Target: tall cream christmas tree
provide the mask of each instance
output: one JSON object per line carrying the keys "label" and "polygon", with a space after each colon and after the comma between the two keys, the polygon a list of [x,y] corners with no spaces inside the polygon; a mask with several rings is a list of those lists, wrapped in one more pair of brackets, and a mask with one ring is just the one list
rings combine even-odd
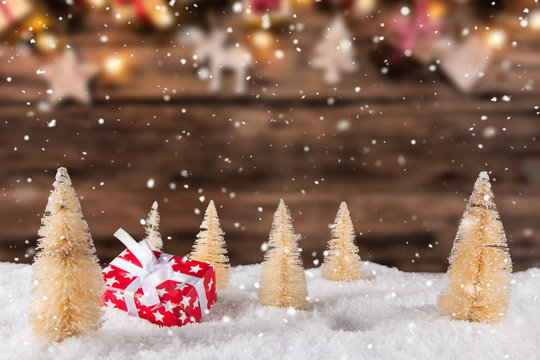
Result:
{"label": "tall cream christmas tree", "polygon": [[69,336],[82,335],[98,328],[100,324],[102,297],[104,286],[101,271],[87,224],[83,219],[79,202],[66,169],[60,167],[57,172],[53,190],[49,198],[39,231],[38,250],[32,269],[30,321],[34,332],[39,336],[54,341],[61,341]]}
{"label": "tall cream christmas tree", "polygon": [[214,266],[216,277],[216,284],[218,291],[226,288],[229,277],[230,266],[224,239],[224,233],[221,228],[214,202],[211,200],[206,210],[204,219],[200,227],[204,229],[198,233],[196,241],[191,252],[190,259],[203,262],[209,263]]}
{"label": "tall cream christmas tree", "polygon": [[162,251],[163,243],[159,230],[160,216],[158,210],[158,204],[156,200],[152,205],[151,209],[145,222],[146,237],[144,238],[152,250],[158,251]]}
{"label": "tall cream christmas tree", "polygon": [[289,211],[282,198],[275,213],[267,249],[262,267],[259,294],[259,300],[261,304],[266,306],[289,307],[300,309],[304,309],[307,304],[307,286],[304,271],[295,233],[293,228],[291,216]]}
{"label": "tall cream christmas tree", "polygon": [[502,319],[505,315],[510,301],[511,291],[510,274],[512,270],[512,266],[504,231],[495,203],[487,172],[481,172],[477,180],[461,221],[449,260],[450,266],[447,273],[448,279],[447,287],[440,295],[438,299],[438,308],[441,314],[450,316],[455,319],[489,323],[494,323]]}
{"label": "tall cream christmas tree", "polygon": [[342,202],[340,206],[333,226],[331,230],[332,237],[328,244],[328,247],[322,267],[322,275],[325,279],[335,281],[354,281],[359,279],[361,274],[361,261],[358,253],[358,249],[354,242],[355,235],[349,211],[345,202]]}

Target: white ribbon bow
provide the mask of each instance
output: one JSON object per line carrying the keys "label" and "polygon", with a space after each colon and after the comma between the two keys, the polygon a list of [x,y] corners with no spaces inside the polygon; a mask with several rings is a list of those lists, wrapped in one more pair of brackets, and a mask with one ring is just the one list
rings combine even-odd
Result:
{"label": "white ribbon bow", "polygon": [[124,291],[124,298],[127,308],[127,313],[133,316],[138,316],[138,311],[135,302],[135,293],[141,287],[146,301],[145,305],[150,306],[157,305],[160,301],[156,287],[168,280],[185,283],[194,287],[197,293],[201,312],[202,318],[206,315],[207,305],[206,293],[204,287],[204,279],[172,271],[172,263],[168,262],[174,257],[172,255],[163,253],[157,259],[145,239],[137,243],[127,232],[120,228],[113,235],[122,242],[140,262],[142,266],[142,268],[121,258],[115,258],[111,264],[132,274],[136,275],[136,278],[128,285]]}

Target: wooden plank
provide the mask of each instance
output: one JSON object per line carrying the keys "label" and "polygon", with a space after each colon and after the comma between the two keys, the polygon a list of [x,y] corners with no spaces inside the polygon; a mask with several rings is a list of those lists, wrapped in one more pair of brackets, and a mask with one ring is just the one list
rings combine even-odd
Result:
{"label": "wooden plank", "polygon": [[[511,120],[499,115],[499,109],[511,109],[513,104],[485,102],[486,111],[478,112],[473,106],[448,110],[445,105],[414,109],[405,104],[380,105],[383,114],[371,115],[355,106],[299,108],[293,112],[279,107],[269,114],[265,107],[228,105],[187,107],[186,115],[175,105],[157,106],[139,105],[86,107],[66,106],[44,115],[25,117],[26,108],[4,107],[0,135],[0,160],[5,170],[1,177],[0,217],[8,225],[0,236],[3,260],[10,260],[32,246],[56,166],[65,165],[69,168],[103,261],[109,260],[121,247],[111,236],[118,225],[124,227],[138,237],[143,236],[138,220],[144,218],[152,201],[160,200],[163,233],[171,238],[168,251],[180,254],[188,252],[200,223],[204,204],[211,198],[221,205],[220,215],[234,263],[258,262],[262,256],[260,245],[267,237],[273,211],[280,197],[284,197],[292,209],[297,232],[303,234],[304,262],[311,267],[315,258],[320,260],[328,237],[327,224],[333,220],[339,201],[347,200],[354,217],[356,230],[363,233],[358,242],[366,259],[410,270],[442,271],[467,197],[479,170],[494,169],[496,200],[516,255],[516,268],[524,268],[535,265],[536,244],[532,240],[540,230],[535,217],[540,188],[539,183],[527,181],[521,171],[527,159],[538,159],[540,151],[532,136],[538,128],[536,116],[524,105]],[[484,149],[478,149],[476,140],[484,126],[476,125],[475,137],[469,129],[473,124],[484,123],[499,129],[508,125],[508,130],[491,139],[482,139]],[[339,130],[340,122],[348,118],[348,130]],[[146,180],[155,178],[155,186],[147,189]],[[57,126],[49,128],[46,122],[54,118]],[[102,116],[106,119],[102,125],[96,120]],[[187,178],[181,175],[183,169],[188,171]],[[483,113],[488,120],[479,120]],[[405,164],[398,163],[401,155]]]}

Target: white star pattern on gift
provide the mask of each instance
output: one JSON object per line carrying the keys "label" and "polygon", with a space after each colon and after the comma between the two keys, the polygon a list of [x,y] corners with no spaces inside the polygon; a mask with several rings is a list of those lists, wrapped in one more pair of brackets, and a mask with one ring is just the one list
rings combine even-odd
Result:
{"label": "white star pattern on gift", "polygon": [[136,276],[135,274],[127,273],[125,275],[126,278],[132,279],[136,277]]}
{"label": "white star pattern on gift", "polygon": [[210,279],[210,283],[209,281],[208,286],[207,288],[209,292],[212,287],[213,283],[213,279]]}
{"label": "white star pattern on gift", "polygon": [[191,298],[188,296],[184,296],[181,301],[180,304],[184,305],[184,308],[188,308],[190,306]]}
{"label": "white star pattern on gift", "polygon": [[182,324],[187,318],[187,317],[185,313],[186,312],[181,311],[179,316],[178,318]]}
{"label": "white star pattern on gift", "polygon": [[172,312],[175,305],[174,305],[170,300],[165,302],[164,301],[163,306],[167,312]]}
{"label": "white star pattern on gift", "polygon": [[106,301],[105,304],[106,306],[111,307],[115,307],[115,305],[110,299]]}
{"label": "white star pattern on gift", "polygon": [[112,286],[116,283],[120,283],[119,282],[114,276],[105,280],[106,285],[111,286]]}
{"label": "white star pattern on gift", "polygon": [[124,298],[123,293],[121,291],[117,291],[113,293],[114,295],[117,299],[118,300],[123,300]]}
{"label": "white star pattern on gift", "polygon": [[175,290],[182,290],[188,285],[181,283],[179,284],[177,284]]}
{"label": "white star pattern on gift", "polygon": [[162,297],[167,293],[167,290],[165,289],[157,289],[157,292],[161,298]]}
{"label": "white star pattern on gift", "polygon": [[198,265],[200,264],[195,265],[197,266],[192,266],[190,270],[190,272],[198,273],[198,272],[203,269]]}
{"label": "white star pattern on gift", "polygon": [[139,297],[139,301],[141,305],[146,306],[146,299],[144,295],[143,295]]}
{"label": "white star pattern on gift", "polygon": [[102,270],[102,273],[107,274],[111,271],[113,270],[111,266],[107,266],[106,268]]}
{"label": "white star pattern on gift", "polygon": [[153,312],[153,313],[155,317],[156,321],[163,322],[162,320],[164,316],[160,312],[159,314],[159,310],[155,311],[157,312]]}

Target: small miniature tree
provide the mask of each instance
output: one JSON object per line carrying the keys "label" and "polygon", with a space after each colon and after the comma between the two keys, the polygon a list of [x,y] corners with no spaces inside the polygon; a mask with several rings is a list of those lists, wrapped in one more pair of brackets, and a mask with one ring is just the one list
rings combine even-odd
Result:
{"label": "small miniature tree", "polygon": [[293,228],[291,216],[289,211],[282,198],[274,215],[273,222],[267,249],[262,267],[259,294],[259,300],[261,304],[266,306],[289,307],[293,307],[299,309],[304,309],[307,304],[307,286],[304,271],[295,233]]}
{"label": "small miniature tree", "polygon": [[152,205],[151,209],[145,222],[145,227],[146,237],[144,238],[152,250],[158,251],[162,251],[163,243],[159,230],[160,216],[158,210],[158,204],[156,200]]}
{"label": "small miniature tree", "polygon": [[229,277],[230,266],[224,239],[224,233],[221,228],[214,202],[211,200],[206,210],[204,219],[200,227],[204,229],[198,233],[197,238],[190,255],[190,259],[208,263],[214,266],[216,277],[216,286],[218,290],[226,289]]}
{"label": "small miniature tree", "polygon": [[328,244],[328,247],[322,267],[322,275],[325,279],[333,281],[354,281],[359,279],[361,274],[361,266],[362,266],[357,247],[354,243],[355,235],[349,211],[345,202],[342,202],[340,206],[333,226],[331,230],[332,237]]}
{"label": "small miniature tree", "polygon": [[481,172],[475,184],[461,221],[449,260],[450,266],[447,273],[448,281],[446,289],[438,296],[438,309],[441,314],[450,316],[455,319],[489,323],[495,323],[504,317],[510,301],[511,291],[510,274],[512,270],[511,260],[503,227],[496,207],[487,172]]}
{"label": "small miniature tree", "polygon": [[102,297],[105,288],[91,236],[86,222],[83,218],[79,201],[72,186],[66,168],[58,168],[53,190],[49,198],[39,231],[38,250],[32,269],[30,321],[34,332],[39,336],[54,341],[61,341],[67,337],[85,334],[98,328],[100,324]]}

